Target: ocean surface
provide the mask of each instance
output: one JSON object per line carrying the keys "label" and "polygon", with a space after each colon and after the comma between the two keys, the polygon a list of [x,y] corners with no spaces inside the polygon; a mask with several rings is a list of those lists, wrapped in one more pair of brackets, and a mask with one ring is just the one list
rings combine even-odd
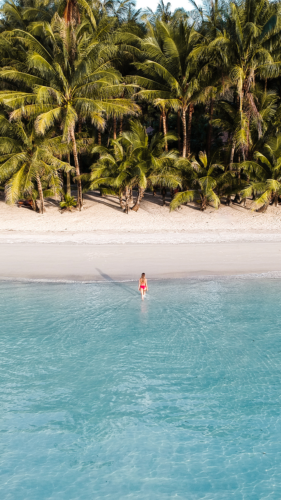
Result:
{"label": "ocean surface", "polygon": [[75,284],[21,283],[0,282],[0,500],[157,500],[184,499],[281,500],[281,281],[276,279],[230,279],[151,282],[148,298],[142,303],[135,283]]}

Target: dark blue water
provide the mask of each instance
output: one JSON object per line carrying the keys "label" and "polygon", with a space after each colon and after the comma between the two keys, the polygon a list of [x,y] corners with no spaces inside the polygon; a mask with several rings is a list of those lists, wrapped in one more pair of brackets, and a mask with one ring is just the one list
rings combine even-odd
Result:
{"label": "dark blue water", "polygon": [[0,378],[0,499],[5,500],[51,500],[146,499],[152,500],[181,499],[245,499],[281,499],[281,282],[277,280],[247,280],[228,279],[220,281],[151,282],[149,297],[142,303],[135,284],[28,284],[0,283]]}

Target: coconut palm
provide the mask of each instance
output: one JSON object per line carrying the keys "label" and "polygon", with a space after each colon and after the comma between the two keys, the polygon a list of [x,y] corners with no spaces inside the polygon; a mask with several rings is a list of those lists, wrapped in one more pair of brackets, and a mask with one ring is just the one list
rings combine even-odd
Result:
{"label": "coconut palm", "polygon": [[77,205],[75,198],[67,193],[64,193],[63,195],[64,199],[65,200],[60,203],[60,208],[67,211],[72,211]]}
{"label": "coconut palm", "polygon": [[55,12],[55,3],[52,3],[47,0],[22,0],[18,2],[14,2],[13,0],[9,0],[2,4],[1,12],[0,31],[9,31],[17,28],[20,29],[26,29],[31,22],[39,21],[50,22]]}
{"label": "coconut palm", "polygon": [[119,196],[120,205],[128,214],[132,188],[137,189],[138,194],[132,210],[136,211],[138,210],[147,185],[167,185],[175,188],[180,182],[180,177],[174,172],[172,172],[172,165],[177,157],[177,153],[173,151],[169,152],[163,151],[165,144],[165,140],[171,141],[175,140],[174,134],[167,134],[166,139],[161,132],[154,135],[150,142],[144,126],[137,121],[130,121],[130,131],[124,132],[123,135],[116,140],[111,140],[111,148],[106,148],[97,146],[91,151],[95,154],[99,154],[100,156],[96,163],[91,167],[91,174],[85,174],[81,177],[87,182],[87,189],[101,189],[102,193],[107,194],[114,193]]}
{"label": "coconut palm", "polygon": [[225,169],[223,165],[219,163],[208,163],[207,154],[200,151],[199,156],[199,161],[186,159],[182,158],[177,161],[176,167],[182,170],[182,176],[186,178],[185,182],[188,186],[194,188],[177,193],[172,201],[169,209],[174,210],[181,205],[196,200],[200,200],[201,210],[204,211],[211,203],[215,208],[219,208],[220,204],[220,199],[218,195],[218,189],[223,185],[227,185],[233,175],[229,172],[224,172]]}
{"label": "coconut palm", "polygon": [[79,118],[90,121],[99,129],[104,128],[105,124],[104,113],[117,116],[131,113],[135,114],[138,110],[137,105],[129,99],[119,99],[113,97],[119,94],[124,87],[120,85],[121,75],[110,65],[110,47],[99,46],[96,42],[87,44],[91,40],[81,34],[81,39],[77,40],[76,33],[79,29],[65,23],[63,19],[56,16],[52,24],[46,27],[46,34],[53,39],[54,47],[53,54],[47,51],[30,33],[15,31],[15,36],[32,49],[28,57],[30,73],[25,73],[9,69],[1,70],[0,75],[1,79],[24,84],[30,88],[30,92],[3,91],[0,96],[0,101],[10,108],[14,110],[11,114],[11,119],[37,117],[35,124],[35,130],[38,135],[43,135],[58,124],[63,130],[63,140],[72,143],[78,190],[77,199],[77,209],[82,210],[82,188],[80,176],[80,168],[76,140],[75,128]]}
{"label": "coconut palm", "polygon": [[249,149],[249,158],[252,158],[255,151],[262,147],[269,137],[277,128],[279,122],[278,113],[278,98],[277,93],[273,90],[266,91],[259,83],[252,91],[254,101],[259,116],[251,120],[249,128],[247,118],[245,115],[241,125],[241,114],[237,107],[236,103],[226,99],[219,99],[216,103],[216,117],[213,121],[213,126],[218,127],[226,133],[228,137],[228,141],[230,145],[230,155],[229,168],[231,171],[234,158],[235,150],[241,151],[248,143]]}
{"label": "coconut palm", "polygon": [[126,148],[128,148],[130,152],[130,158],[134,168],[136,181],[134,185],[137,187],[138,192],[136,200],[131,210],[138,211],[142,199],[148,184],[152,184],[151,175],[156,174],[163,169],[164,165],[177,159],[177,152],[172,150],[170,152],[164,151],[166,143],[174,141],[177,139],[176,135],[172,133],[167,133],[165,136],[161,133],[156,133],[150,140],[146,132],[146,128],[137,121],[130,121],[130,132],[123,132],[123,142]]}
{"label": "coconut palm", "polygon": [[255,152],[254,157],[256,161],[247,161],[242,163],[241,166],[251,178],[250,184],[244,189],[241,192],[242,199],[246,200],[249,196],[254,196],[253,206],[262,212],[266,211],[270,203],[274,203],[276,207],[278,204],[278,198],[281,194],[281,135],[279,134],[276,138],[272,138],[269,143],[264,146],[264,154],[259,152]]}
{"label": "coconut palm", "polygon": [[161,192],[163,201],[163,206],[165,206],[166,198],[166,188],[168,188],[172,191],[172,190],[182,186],[182,174],[181,170],[177,165],[177,153],[173,152],[172,154],[166,157],[164,161],[156,165],[154,169],[148,178],[148,184],[153,187],[153,192],[156,187],[161,188]]}
{"label": "coconut palm", "polygon": [[[143,62],[134,63],[140,74],[129,78],[143,88],[137,93],[140,98],[152,101],[154,105],[161,108],[165,120],[167,109],[172,108],[181,112],[183,131],[183,158],[190,154],[191,123],[194,106],[194,101],[199,90],[198,73],[199,69],[194,58],[192,61],[189,57],[200,36],[184,19],[175,24],[166,24],[161,21],[156,21],[155,28],[148,24],[148,36],[143,39],[128,36],[126,41],[123,35],[123,40],[132,45],[137,47],[147,59]],[[188,114],[188,126],[186,126],[186,118]]]}
{"label": "coconut palm", "polygon": [[22,197],[37,198],[39,195],[39,209],[40,213],[44,213],[44,196],[58,195],[61,190],[61,180],[58,174],[58,170],[71,171],[71,166],[67,163],[62,161],[55,156],[60,152],[65,152],[65,146],[61,141],[61,137],[53,137],[47,136],[43,138],[36,136],[34,129],[31,125],[27,127],[20,121],[10,123],[2,113],[0,119],[0,183],[5,185],[6,202],[10,204],[16,203]]}
{"label": "coconut palm", "polygon": [[226,29],[217,36],[210,44],[209,51],[218,54],[224,62],[224,66],[228,67],[230,78],[237,92],[237,104],[241,117],[241,129],[246,124],[247,133],[246,138],[246,144],[243,148],[243,156],[247,158],[250,145],[249,129],[251,119],[260,121],[260,117],[256,106],[253,91],[257,77],[264,78],[271,78],[279,75],[280,71],[279,53],[280,49],[280,24],[278,20],[278,3],[267,0],[245,0],[241,2],[230,2],[229,12]]}
{"label": "coconut palm", "polygon": [[225,26],[225,17],[227,9],[227,4],[225,0],[201,0],[200,5],[194,0],[189,0],[190,4],[194,6],[194,10],[188,13],[194,19],[196,19],[202,33],[206,34],[211,32],[211,31],[215,32],[218,30],[222,31]]}
{"label": "coconut palm", "polygon": [[92,7],[90,3],[86,0],[60,0],[58,12],[61,16],[62,15],[67,25],[77,25],[81,23],[81,18],[84,13],[94,28],[96,28],[95,8]]}
{"label": "coconut palm", "polygon": [[99,154],[99,159],[91,167],[91,173],[81,175],[82,179],[86,182],[85,186],[85,190],[92,189],[90,190],[99,189],[102,195],[114,194],[118,196],[121,208],[128,214],[131,195],[131,191],[136,180],[134,175],[135,173],[130,161],[130,153],[122,144],[122,137],[115,140],[111,140],[111,146],[108,148],[101,146],[95,146],[92,151],[93,154]]}
{"label": "coconut palm", "polygon": [[201,69],[197,79],[200,81],[201,91],[198,101],[205,104],[209,115],[209,119],[206,149],[208,158],[211,153],[213,125],[213,116],[216,109],[216,105],[217,101],[229,88],[228,68],[219,51],[213,48],[213,42],[219,35],[223,33],[226,26],[225,19],[225,4],[224,0],[204,0],[202,5],[198,6],[193,0],[189,1],[195,6],[195,17],[199,23],[198,31],[200,35],[199,39],[191,53],[189,58],[201,63]]}

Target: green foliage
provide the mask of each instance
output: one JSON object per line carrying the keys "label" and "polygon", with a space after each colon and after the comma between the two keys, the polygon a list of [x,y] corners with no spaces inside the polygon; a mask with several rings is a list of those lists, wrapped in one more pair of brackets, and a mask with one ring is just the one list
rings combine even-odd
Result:
{"label": "green foliage", "polygon": [[251,180],[248,186],[241,191],[241,197],[245,199],[250,196],[255,196],[253,207],[262,211],[266,211],[270,203],[274,202],[277,206],[278,202],[278,198],[281,194],[281,137],[279,134],[276,138],[272,139],[269,143],[264,145],[264,154],[257,151],[254,156],[256,161],[248,161],[241,164],[241,167],[248,173]]}
{"label": "green foliage", "polygon": [[63,194],[64,198],[64,202],[63,200],[60,204],[61,209],[66,209],[71,211],[71,209],[76,207],[77,205],[77,203],[74,197],[66,193]]}
{"label": "green foliage", "polygon": [[139,190],[140,198],[137,202],[138,205],[148,185],[166,185],[175,187],[180,183],[180,179],[173,170],[174,162],[177,157],[176,151],[164,152],[165,141],[172,141],[176,138],[174,134],[167,134],[166,139],[162,133],[156,133],[150,141],[144,126],[138,121],[130,121],[130,130],[126,132],[116,140],[112,140],[110,149],[100,146],[94,147],[92,154],[99,154],[99,159],[91,166],[91,173],[82,175],[82,178],[86,183],[85,189],[100,189],[103,193],[110,192],[110,189],[114,189],[120,200],[120,205],[128,213],[128,190],[135,188]]}
{"label": "green foliage", "polygon": [[21,198],[32,196],[33,191],[38,189],[39,183],[43,191],[49,189],[49,195],[56,195],[60,192],[61,186],[61,181],[58,175],[60,169],[68,171],[72,168],[68,163],[62,161],[55,156],[57,152],[64,149],[64,145],[61,142],[61,137],[47,135],[43,138],[37,137],[31,123],[27,127],[19,120],[14,123],[10,123],[7,119],[4,114],[0,114],[0,183],[5,185],[6,202],[11,204],[15,203]]}
{"label": "green foliage", "polygon": [[199,155],[199,161],[193,160],[188,160],[183,158],[178,160],[177,165],[182,172],[184,177],[184,182],[188,187],[188,189],[175,195],[170,205],[170,209],[174,210],[181,205],[195,200],[199,200],[201,205],[201,210],[204,211],[208,205],[211,205],[218,210],[220,203],[220,198],[217,193],[219,188],[222,186],[227,186],[230,181],[231,183],[232,176],[232,172],[225,172],[225,168],[222,164],[209,162],[206,153],[200,152]]}
{"label": "green foliage", "polygon": [[[9,0],[2,4],[0,26],[0,185],[5,188],[6,201],[13,204],[21,197],[39,198],[42,211],[45,196],[62,194],[62,172],[74,171],[77,184],[77,209],[82,209],[82,189],[99,189],[101,193],[119,196],[121,206],[127,211],[133,190],[138,192],[133,209],[137,210],[147,187],[183,187],[170,204],[172,209],[191,201],[199,201],[203,211],[209,203],[218,208],[224,196],[230,201],[232,195],[255,198],[254,208],[266,209],[269,203],[277,203],[280,192],[279,182],[281,110],[280,96],[281,16],[279,0],[204,1],[202,6],[191,0],[192,11],[180,9],[173,12],[170,3],[159,2],[156,12],[136,10],[132,0],[89,1],[85,0],[54,2],[47,0],[31,0],[16,2]],[[75,200],[65,195],[63,208],[75,207]],[[149,124],[154,129],[151,137],[145,132]],[[74,161],[75,169],[70,164],[70,158]]]}

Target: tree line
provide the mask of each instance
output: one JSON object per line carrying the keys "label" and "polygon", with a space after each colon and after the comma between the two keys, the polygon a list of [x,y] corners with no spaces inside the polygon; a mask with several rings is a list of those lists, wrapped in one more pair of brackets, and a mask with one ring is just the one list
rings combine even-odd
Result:
{"label": "tree line", "polygon": [[[44,198],[50,196],[61,197],[61,207],[83,207],[83,191],[98,189],[102,195],[111,194],[118,196],[124,213],[138,209],[146,189],[160,189],[165,197],[166,188],[172,192],[171,210],[191,201],[198,201],[203,211],[210,204],[218,209],[221,203],[241,203],[250,197],[256,210],[265,211],[271,203],[277,205],[281,192],[281,89],[280,82],[281,60],[281,0],[205,0],[202,7],[190,0],[190,10],[178,9],[172,13],[170,4],[161,0],[155,12],[137,10],[132,0],[8,0],[2,6],[0,24],[0,184],[4,189],[7,203],[15,203],[22,199],[30,200],[35,208],[44,213]],[[72,179],[77,185],[75,200],[71,191]]]}

